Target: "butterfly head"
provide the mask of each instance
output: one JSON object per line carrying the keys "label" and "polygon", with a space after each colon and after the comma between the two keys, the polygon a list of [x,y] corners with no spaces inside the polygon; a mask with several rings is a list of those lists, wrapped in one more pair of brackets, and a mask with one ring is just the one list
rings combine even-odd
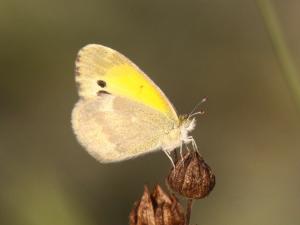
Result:
{"label": "butterfly head", "polygon": [[184,139],[188,138],[188,133],[195,129],[196,123],[196,121],[195,116],[204,114],[204,112],[203,110],[195,111],[200,105],[207,101],[207,97],[205,97],[197,104],[191,112],[190,114],[186,115],[179,116],[179,125],[181,132],[182,140],[186,140]]}
{"label": "butterfly head", "polygon": [[184,116],[179,116],[179,124],[181,128],[182,129],[188,131],[186,132],[190,132],[195,128],[196,124],[196,120],[195,118],[191,118],[187,115],[182,115]]}

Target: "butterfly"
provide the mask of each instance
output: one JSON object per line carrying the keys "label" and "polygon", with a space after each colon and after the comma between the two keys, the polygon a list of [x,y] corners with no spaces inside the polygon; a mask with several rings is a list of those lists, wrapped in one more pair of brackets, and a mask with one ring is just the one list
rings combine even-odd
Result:
{"label": "butterfly", "polygon": [[188,134],[195,128],[196,122],[194,116],[200,112],[185,116],[179,116],[171,103],[165,95],[155,83],[129,59],[117,51],[105,46],[94,44],[89,44],[81,49],[78,53],[75,63],[75,79],[78,89],[79,99],[73,108],[71,121],[74,132],[78,140],[87,151],[100,162],[105,163],[122,161],[155,151],[160,150],[164,151],[173,163],[170,155],[172,151],[179,147],[182,153],[182,146],[191,143],[197,149],[194,139]]}

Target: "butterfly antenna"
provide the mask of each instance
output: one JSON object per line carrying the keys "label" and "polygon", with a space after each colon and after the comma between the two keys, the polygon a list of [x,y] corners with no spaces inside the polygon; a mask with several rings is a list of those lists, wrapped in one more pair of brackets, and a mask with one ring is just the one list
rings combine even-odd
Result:
{"label": "butterfly antenna", "polygon": [[206,97],[208,96],[204,97],[200,102],[199,101],[188,116],[188,119],[192,117],[192,116],[199,115],[203,115],[205,112],[203,110],[197,111],[199,112],[195,112],[198,107],[207,101],[208,98]]}
{"label": "butterfly antenna", "polygon": [[190,114],[188,118],[190,118],[197,115],[204,115],[205,113],[205,111],[203,110],[201,110],[192,114]]}

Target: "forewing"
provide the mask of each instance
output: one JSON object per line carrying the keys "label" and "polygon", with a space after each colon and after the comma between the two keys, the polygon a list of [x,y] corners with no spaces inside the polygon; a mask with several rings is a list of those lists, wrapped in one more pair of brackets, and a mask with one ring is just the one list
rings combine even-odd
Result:
{"label": "forewing", "polygon": [[[154,82],[133,63],[130,60],[120,53],[110,48],[101,45],[91,44],[84,47],[79,51],[75,65],[76,81],[79,88],[79,95],[83,98],[95,97],[99,93],[107,92],[116,96],[126,97],[130,99],[141,103],[156,110],[174,120],[178,120],[177,114],[173,106],[164,94]],[[102,84],[99,86],[99,82]]]}
{"label": "forewing", "polygon": [[72,115],[72,122],[75,133],[80,143],[86,148],[89,153],[102,162],[113,162],[128,159],[133,157],[160,149],[163,140],[167,133],[175,126],[174,121],[157,111],[149,107],[122,97],[104,94],[100,97],[91,99],[79,100],[74,109]]}

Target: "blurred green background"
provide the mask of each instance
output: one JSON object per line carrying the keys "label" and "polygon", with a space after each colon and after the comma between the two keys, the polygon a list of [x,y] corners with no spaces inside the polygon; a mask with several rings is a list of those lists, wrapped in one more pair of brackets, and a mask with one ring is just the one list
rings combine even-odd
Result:
{"label": "blurred green background", "polygon": [[[2,0],[0,4],[0,52],[1,71],[0,96],[0,225],[78,225],[100,225],[127,224],[129,212],[134,202],[141,196],[144,184],[163,183],[171,165],[166,156],[159,152],[121,163],[103,165],[87,154],[77,142],[71,129],[70,114],[73,106],[78,98],[74,80],[74,62],[77,51],[87,43],[98,43],[117,49],[135,62],[158,84],[175,105],[179,113],[187,113],[205,96],[209,96],[204,108],[208,113],[199,119],[197,128],[193,133],[202,154],[216,174],[217,184],[211,195],[195,204],[192,216],[192,224],[265,225],[300,224],[300,162],[300,118],[293,97],[282,73],[263,20],[255,1],[240,1],[236,0],[220,1],[197,0],[183,1],[175,0],[153,1],[89,0],[85,1],[31,0],[24,1]],[[300,62],[300,5],[299,1],[283,1],[275,0],[274,5],[288,46],[297,66]]]}

